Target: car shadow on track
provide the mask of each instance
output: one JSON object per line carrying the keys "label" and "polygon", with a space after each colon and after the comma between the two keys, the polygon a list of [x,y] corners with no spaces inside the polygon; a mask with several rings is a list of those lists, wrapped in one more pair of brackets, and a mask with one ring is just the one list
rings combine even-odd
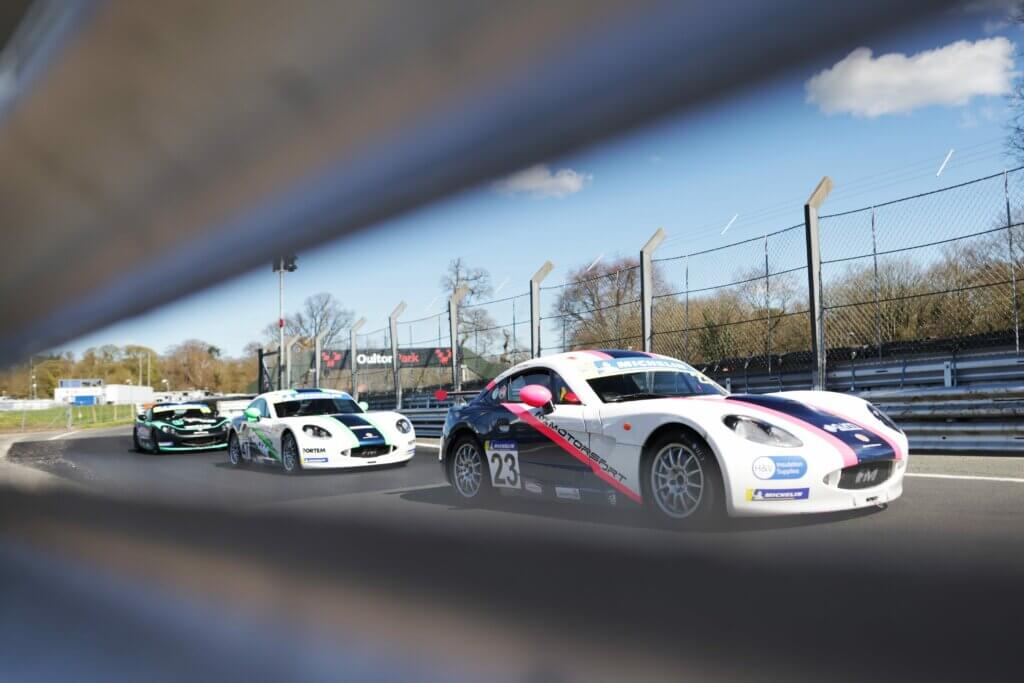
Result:
{"label": "car shadow on track", "polygon": [[243,471],[289,477],[300,477],[351,476],[362,473],[401,469],[409,464],[407,463],[386,464],[350,469],[306,469],[294,474],[287,474],[282,467],[274,465],[247,464],[237,467],[225,460],[213,464],[218,468],[231,470],[236,469]]}
{"label": "car shadow on track", "polygon": [[681,533],[726,533],[806,527],[828,524],[867,517],[881,511],[875,507],[857,510],[809,515],[792,515],[763,518],[733,518],[680,528],[668,527],[655,522],[637,505],[628,502],[620,507],[595,504],[560,502],[509,496],[496,496],[489,500],[471,506],[460,503],[450,485],[393,492],[405,501],[445,506],[452,510],[487,510],[534,517],[602,524],[624,527],[635,527]]}

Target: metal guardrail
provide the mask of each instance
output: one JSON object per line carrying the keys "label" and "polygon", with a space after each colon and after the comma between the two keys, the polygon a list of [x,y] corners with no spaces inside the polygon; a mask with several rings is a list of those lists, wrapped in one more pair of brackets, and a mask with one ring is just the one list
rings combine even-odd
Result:
{"label": "metal guardrail", "polygon": [[[947,353],[922,355],[917,357],[899,359],[855,358],[845,361],[830,360],[827,378],[829,391],[852,392],[933,387],[949,388],[992,383],[1024,383],[1024,355],[1011,350],[977,351],[957,354]],[[811,389],[811,369],[802,366],[787,371],[784,367],[773,373],[747,371],[743,364],[726,370],[720,367],[701,368],[707,374],[734,392],[762,393]]]}
{"label": "metal guardrail", "polygon": [[417,436],[430,437],[440,437],[447,414],[448,408],[438,408],[402,409],[401,413],[404,415],[413,423]]}
{"label": "metal guardrail", "polygon": [[909,391],[889,391],[865,392],[860,395],[876,404],[896,421],[908,436],[912,452],[925,453],[979,453],[1024,455],[1024,383],[1013,385],[998,385],[924,389]]}

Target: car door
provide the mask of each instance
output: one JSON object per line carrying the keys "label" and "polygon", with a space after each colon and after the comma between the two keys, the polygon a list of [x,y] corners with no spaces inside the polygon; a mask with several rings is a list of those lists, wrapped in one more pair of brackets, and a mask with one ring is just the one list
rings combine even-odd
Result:
{"label": "car door", "polygon": [[260,414],[260,420],[253,422],[246,421],[242,423],[251,458],[274,459],[273,442],[273,437],[270,431],[270,417],[269,408],[266,401],[261,398],[256,400],[249,406],[257,409]]}
{"label": "car door", "polygon": [[[566,498],[578,498],[583,475],[590,468],[583,460],[588,447],[589,438],[585,430],[583,406],[565,402],[565,394],[561,390],[564,382],[549,370],[534,368],[508,378],[508,392],[506,405],[509,410],[509,428],[518,447],[519,468],[526,488],[534,493],[544,493]],[[531,408],[520,401],[519,392],[529,384],[540,384],[552,391],[553,412],[545,414],[540,408]]]}

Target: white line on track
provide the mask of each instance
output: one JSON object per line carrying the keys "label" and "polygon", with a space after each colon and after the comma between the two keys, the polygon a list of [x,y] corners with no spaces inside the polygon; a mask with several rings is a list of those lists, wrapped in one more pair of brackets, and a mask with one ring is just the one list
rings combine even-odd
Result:
{"label": "white line on track", "polygon": [[418,447],[428,448],[436,450],[439,449],[439,444],[433,443],[428,443],[420,441],[416,441],[417,448]]}
{"label": "white line on track", "polygon": [[1024,483],[1024,478],[986,476],[966,475],[937,474],[927,473],[906,473],[905,476],[910,477],[933,478],[942,479],[965,480],[992,481],[1020,483]]}
{"label": "white line on track", "polygon": [[48,437],[46,440],[50,441],[60,439],[67,436],[77,433],[82,430],[75,430],[68,432],[55,435],[56,436]]}

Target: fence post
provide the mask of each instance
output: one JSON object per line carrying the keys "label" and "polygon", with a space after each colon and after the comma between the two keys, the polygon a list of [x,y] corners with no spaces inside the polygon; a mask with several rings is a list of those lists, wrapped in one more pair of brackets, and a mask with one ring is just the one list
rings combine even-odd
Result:
{"label": "fence post", "polygon": [[518,361],[517,329],[516,297],[513,297],[512,302],[512,351],[511,364],[515,365]]}
{"label": "fence post", "polygon": [[326,332],[323,332],[315,338],[315,346],[314,350],[315,354],[315,369],[314,388],[320,388],[321,378],[321,372],[322,368],[321,364],[323,348],[323,340]]}
{"label": "fence post", "polygon": [[357,402],[359,397],[358,384],[358,377],[356,355],[357,357],[357,333],[366,323],[366,318],[361,318],[350,327],[350,344],[349,357],[351,377],[351,394]]}
{"label": "fence post", "polygon": [[406,308],[406,303],[403,301],[398,304],[389,317],[390,336],[395,396],[395,409],[400,410],[402,406],[402,387],[398,354],[397,325],[398,317],[403,313]]}
{"label": "fence post", "polygon": [[258,367],[257,374],[257,394],[261,394],[264,393],[264,371],[263,358],[264,352],[262,347],[257,347],[257,354]]}
{"label": "fence post", "polygon": [[291,336],[285,338],[285,347],[284,351],[285,355],[285,360],[286,386],[281,388],[291,389],[293,384],[291,362],[293,346],[297,343],[300,338],[299,336]]}
{"label": "fence post", "polygon": [[530,280],[530,311],[531,325],[530,329],[531,347],[531,358],[536,358],[540,356],[541,346],[541,335],[540,284],[549,274],[554,267],[551,261],[546,261]]}
{"label": "fence post", "polygon": [[689,311],[689,254],[684,258],[684,287],[685,291],[684,308],[684,360],[689,361],[689,347],[688,342],[690,326]]}
{"label": "fence post", "polygon": [[1009,262],[1011,277],[1013,315],[1015,339],[1015,349],[1016,353],[1020,354],[1020,331],[1018,294],[1016,272],[1016,261],[1014,253],[1013,232],[1013,225],[1008,188],[1008,172],[1004,169],[1004,194],[1006,209],[1007,228],[1008,234]]}
{"label": "fence post", "polygon": [[765,282],[766,329],[766,350],[767,370],[770,375],[771,372],[771,335],[772,331],[771,322],[770,299],[770,274],[768,245],[769,237],[765,234],[764,241]]}
{"label": "fence post", "polygon": [[653,322],[652,318],[653,298],[653,266],[652,257],[654,252],[664,240],[666,235],[662,228],[658,228],[641,250],[640,258],[642,344],[642,350],[646,352],[653,352]]}
{"label": "fence post", "polygon": [[451,349],[451,358],[453,378],[453,390],[457,392],[461,390],[461,374],[459,366],[460,359],[459,348],[459,305],[469,292],[469,288],[462,284],[451,296],[449,300],[449,318]]}
{"label": "fence post", "polygon": [[810,335],[813,360],[812,385],[814,389],[823,390],[826,386],[826,346],[824,336],[824,311],[822,303],[820,246],[819,239],[818,210],[834,186],[830,177],[824,176],[804,206],[808,277],[808,292]]}
{"label": "fence post", "polygon": [[881,323],[880,300],[880,283],[878,267],[876,231],[876,220],[875,207],[871,206],[871,224],[872,250],[874,274],[875,317],[876,319],[876,341],[878,358],[882,359]]}

